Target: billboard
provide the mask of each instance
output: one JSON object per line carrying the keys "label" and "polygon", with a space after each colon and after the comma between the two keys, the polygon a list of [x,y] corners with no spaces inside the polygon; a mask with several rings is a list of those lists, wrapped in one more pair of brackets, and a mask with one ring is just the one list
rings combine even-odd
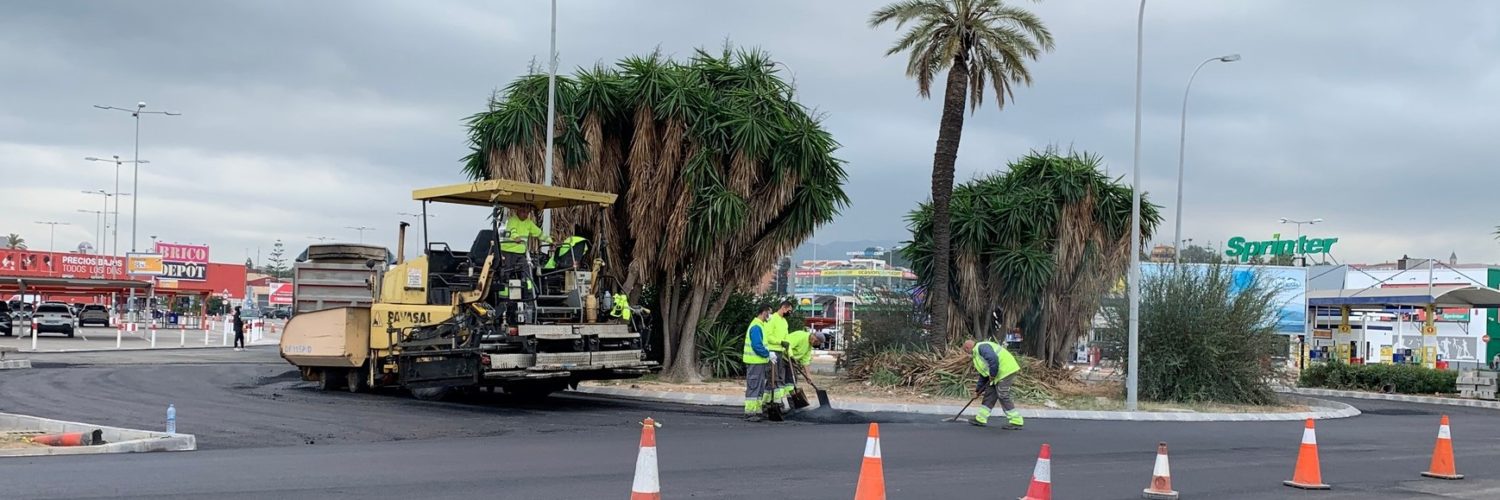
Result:
{"label": "billboard", "polygon": [[0,249],[0,276],[62,278],[101,279],[128,280],[125,258],[120,257],[84,254],[37,251],[22,249]]}
{"label": "billboard", "polygon": [[209,257],[209,247],[205,245],[190,245],[158,242],[155,246],[156,252],[161,255],[163,266],[161,277],[185,281],[203,281],[207,279],[207,272]]}
{"label": "billboard", "polygon": [[275,305],[291,305],[293,302],[293,288],[291,283],[269,283],[268,304]]}
{"label": "billboard", "polygon": [[161,255],[157,254],[139,253],[127,253],[127,272],[134,276],[159,276],[163,274],[163,261]]}
{"label": "billboard", "polygon": [[[1306,333],[1307,321],[1307,302],[1306,297],[1308,273],[1308,268],[1300,267],[1266,266],[1226,266],[1232,274],[1233,283],[1232,291],[1237,292],[1249,284],[1253,273],[1259,273],[1266,286],[1276,290],[1275,301],[1278,307],[1277,332],[1290,335],[1302,335]],[[1161,272],[1166,266],[1154,263],[1142,263],[1142,278]],[[1206,271],[1213,266],[1203,264],[1181,264],[1186,267]]]}

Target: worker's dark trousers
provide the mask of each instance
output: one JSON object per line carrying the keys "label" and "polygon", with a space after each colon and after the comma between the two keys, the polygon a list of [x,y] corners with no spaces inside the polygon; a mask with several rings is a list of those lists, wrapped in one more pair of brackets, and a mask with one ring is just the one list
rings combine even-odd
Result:
{"label": "worker's dark trousers", "polygon": [[787,358],[787,354],[783,352],[777,352],[778,360],[775,365],[776,375],[776,387],[771,388],[773,399],[778,401],[789,397],[795,386],[795,376],[791,361]]}
{"label": "worker's dark trousers", "polygon": [[747,388],[745,394],[744,413],[748,415],[762,413],[763,404],[769,400],[768,389],[770,364],[762,363],[760,364],[746,364],[746,382]]}
{"label": "worker's dark trousers", "polygon": [[244,348],[244,331],[236,331],[234,339],[234,347],[239,348]]}
{"label": "worker's dark trousers", "polygon": [[1014,373],[1003,378],[995,384],[990,384],[986,386],[982,402],[983,406],[978,410],[977,420],[982,423],[986,423],[991,412],[998,400],[1007,418],[1009,424],[1020,427],[1024,422],[1013,402],[1010,393],[1016,375]]}

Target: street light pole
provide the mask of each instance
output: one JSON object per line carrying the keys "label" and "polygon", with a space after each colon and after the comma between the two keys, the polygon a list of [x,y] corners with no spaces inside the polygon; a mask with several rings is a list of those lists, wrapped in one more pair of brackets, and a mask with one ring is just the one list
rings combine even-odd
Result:
{"label": "street light pole", "polygon": [[36,221],[37,224],[49,225],[49,247],[48,252],[50,253],[54,251],[55,235],[55,227],[59,225],[71,225],[71,223],[54,221]]}
{"label": "street light pole", "polygon": [[107,110],[116,110],[130,113],[135,119],[134,154],[133,180],[133,192],[138,194],[132,199],[132,213],[131,220],[132,224],[131,235],[131,252],[136,252],[137,237],[137,216],[139,195],[138,182],[139,164],[143,163],[139,158],[140,120],[141,114],[157,114],[167,116],[180,116],[180,113],[165,111],[145,111],[146,103],[142,101],[137,103],[135,109],[129,109],[110,106],[95,105],[96,108]]}
{"label": "street light pole", "polygon": [[1240,60],[1239,54],[1231,54],[1229,55],[1209,58],[1200,63],[1191,74],[1184,92],[1180,128],[1179,153],[1179,169],[1178,176],[1176,213],[1174,237],[1174,251],[1177,264],[1181,264],[1182,241],[1181,232],[1182,227],[1185,145],[1186,116],[1188,103],[1188,96],[1197,73],[1208,63],[1216,61],[1228,63]]}
{"label": "street light pole", "polygon": [[[547,123],[544,168],[544,185],[552,185],[554,162],[556,76],[558,61],[556,48],[557,6],[556,0],[551,0],[549,59],[548,94],[547,113]],[[550,237],[551,231],[551,222],[550,211],[542,210],[542,233]]]}
{"label": "street light pole", "polygon": [[1141,132],[1142,114],[1141,110],[1143,59],[1143,29],[1146,0],[1141,0],[1138,13],[1134,140],[1131,227],[1128,311],[1129,309],[1128,332],[1128,370],[1126,384],[1126,411],[1136,411],[1138,401],[1139,325],[1140,263],[1141,234],[1140,229],[1142,196],[1140,178]]}
{"label": "street light pole", "polygon": [[[119,201],[119,197],[124,196],[129,196],[129,193],[121,193],[119,190],[119,184],[120,168],[123,163],[131,163],[137,165],[141,163],[151,163],[146,160],[133,160],[121,161],[118,155],[113,155],[111,159],[107,159],[95,157],[86,157],[85,160],[103,162],[111,162],[115,164],[116,169],[114,195],[116,199],[114,209],[115,216],[113,232],[111,238],[113,242],[113,249],[110,256],[118,256]],[[104,251],[101,247],[100,252]]]}
{"label": "street light pole", "polygon": [[346,228],[358,231],[359,235],[359,243],[363,244],[363,233],[370,230],[376,229],[372,227],[360,226],[346,226]]}
{"label": "street light pole", "polygon": [[[1320,218],[1303,221],[1295,220],[1283,217],[1278,220],[1283,224],[1292,222],[1296,227],[1296,238],[1294,242],[1301,240],[1301,225],[1305,224],[1309,225],[1313,225],[1324,221]],[[1303,257],[1303,265],[1306,266],[1306,257]],[[1298,248],[1295,250],[1299,251],[1302,249]],[[1296,255],[1294,252],[1294,260]]]}

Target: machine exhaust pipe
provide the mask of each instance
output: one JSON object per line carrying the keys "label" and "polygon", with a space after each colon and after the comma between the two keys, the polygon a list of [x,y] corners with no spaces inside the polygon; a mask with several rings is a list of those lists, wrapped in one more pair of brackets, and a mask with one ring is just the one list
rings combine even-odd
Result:
{"label": "machine exhaust pipe", "polygon": [[397,256],[396,261],[399,263],[405,262],[404,254],[406,230],[410,224],[404,221],[399,223],[398,233]]}

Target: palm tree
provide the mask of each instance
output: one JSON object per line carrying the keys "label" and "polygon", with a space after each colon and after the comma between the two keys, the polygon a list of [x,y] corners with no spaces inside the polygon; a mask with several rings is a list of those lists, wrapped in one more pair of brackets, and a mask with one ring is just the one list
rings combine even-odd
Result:
{"label": "palm tree", "polygon": [[[956,322],[955,337],[990,337],[997,327],[1022,327],[1025,352],[1054,365],[1062,365],[1076,340],[1086,333],[1099,308],[1101,298],[1128,268],[1132,190],[1104,176],[1099,157],[1084,153],[1061,154],[1050,150],[1029,154],[1009,164],[1007,170],[961,184],[955,189],[953,203],[953,255],[957,298],[945,303],[932,303],[933,310],[946,309]],[[936,263],[933,203],[924,203],[909,216],[913,239],[903,251],[912,261],[921,284],[929,285],[936,273],[927,272]],[[1158,206],[1143,202],[1142,233],[1149,238],[1160,221]]]}
{"label": "palm tree", "polygon": [[[993,92],[997,107],[1002,109],[1008,100],[1013,100],[1013,84],[1030,85],[1032,78],[1026,62],[1053,48],[1053,37],[1039,18],[1025,10],[1004,4],[999,0],[904,0],[884,7],[872,13],[869,23],[873,28],[894,20],[898,29],[910,22],[914,25],[887,51],[886,56],[908,52],[907,76],[917,80],[919,94],[925,98],[930,96],[933,81],[939,72],[948,70],[943,107],[932,169],[931,201],[936,260],[932,269],[929,304],[945,304],[952,292],[950,252],[951,224],[950,206],[954,180],[955,164],[964,122],[963,109],[967,103],[971,112],[977,111],[985,96],[987,83]],[[956,325],[943,307],[931,307],[933,326],[950,333]]]}
{"label": "palm tree", "polygon": [[27,248],[27,245],[25,239],[15,233],[9,233],[6,239],[6,249],[18,249],[23,250]]}
{"label": "palm tree", "polygon": [[[675,61],[656,53],[626,58],[613,67],[597,66],[557,77],[557,128],[554,185],[620,194],[620,200],[604,218],[592,211],[558,210],[553,213],[553,238],[562,236],[576,224],[593,233],[604,253],[606,275],[639,300],[638,290],[652,294],[654,317],[662,333],[664,376],[684,381],[699,378],[696,333],[701,324],[712,324],[735,291],[749,289],[778,259],[806,240],[817,226],[827,223],[849,202],[841,187],[846,177],[842,161],[832,156],[838,145],[813,113],[791,99],[791,89],[773,71],[773,61],[762,51],[726,48],[716,55],[700,49],[687,61]],[[547,74],[523,75],[490,100],[489,109],[469,118],[472,151],[463,169],[472,178],[503,178],[541,182],[544,155]]]}

